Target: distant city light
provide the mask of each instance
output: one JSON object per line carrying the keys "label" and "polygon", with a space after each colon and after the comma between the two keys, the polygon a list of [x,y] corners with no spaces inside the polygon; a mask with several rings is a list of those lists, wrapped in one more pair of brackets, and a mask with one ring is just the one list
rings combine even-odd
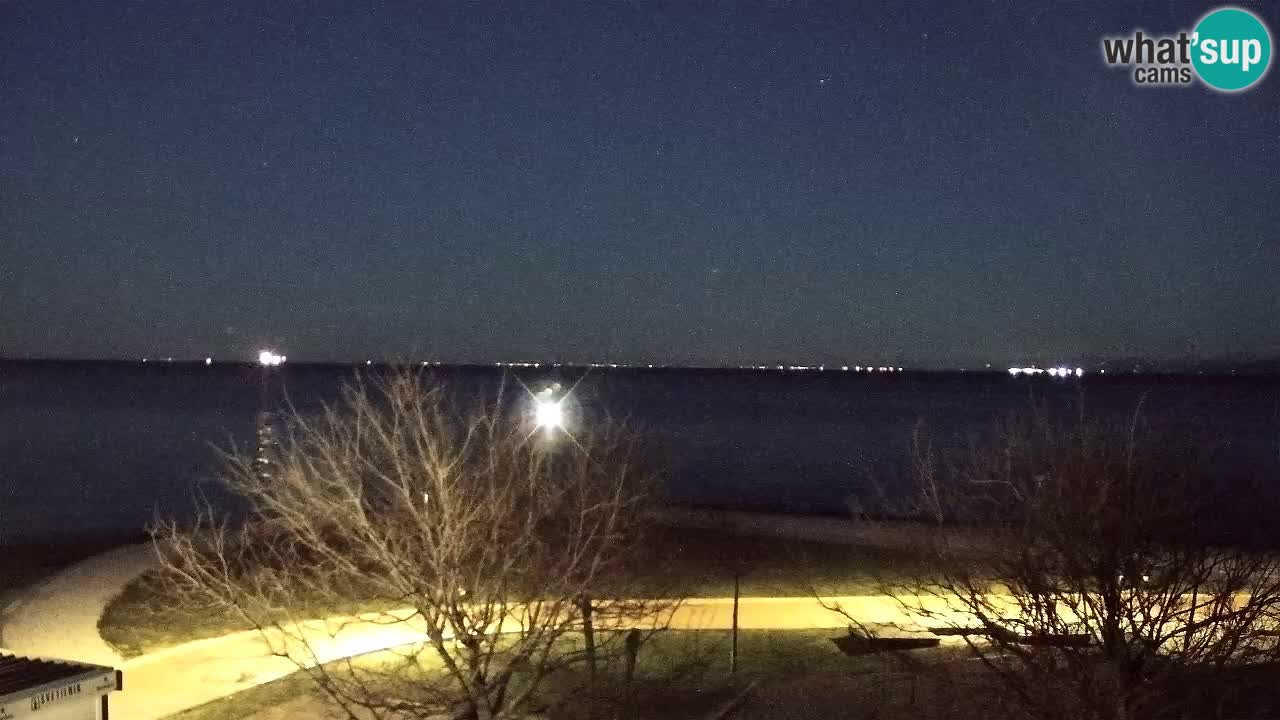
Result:
{"label": "distant city light", "polygon": [[847,371],[849,370],[849,366],[845,365],[844,365],[841,367],[842,371]]}
{"label": "distant city light", "polygon": [[259,352],[258,359],[259,364],[265,367],[273,367],[281,365],[287,360],[286,356],[280,355],[271,350],[263,350]]}
{"label": "distant city light", "polygon": [[1007,370],[1011,376],[1028,375],[1034,376],[1045,373],[1052,377],[1068,378],[1073,376],[1078,378],[1083,376],[1084,372],[1083,368],[1078,367],[1074,368],[1062,366],[1057,366],[1044,369],[1032,366],[1033,367],[1009,367]]}
{"label": "distant city light", "polygon": [[1009,367],[1008,372],[1013,376],[1017,376],[1021,374],[1030,375],[1038,375],[1046,371],[1033,365],[1032,367]]}
{"label": "distant city light", "polygon": [[212,365],[212,358],[208,357],[206,357],[204,361],[204,365],[208,366]]}

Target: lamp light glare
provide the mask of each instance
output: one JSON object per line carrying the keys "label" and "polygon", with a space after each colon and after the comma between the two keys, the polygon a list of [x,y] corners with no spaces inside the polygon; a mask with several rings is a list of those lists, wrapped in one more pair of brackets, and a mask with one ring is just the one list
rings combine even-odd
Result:
{"label": "lamp light glare", "polygon": [[557,400],[537,400],[535,408],[535,423],[540,428],[553,429],[561,427],[563,420],[563,415],[561,402]]}

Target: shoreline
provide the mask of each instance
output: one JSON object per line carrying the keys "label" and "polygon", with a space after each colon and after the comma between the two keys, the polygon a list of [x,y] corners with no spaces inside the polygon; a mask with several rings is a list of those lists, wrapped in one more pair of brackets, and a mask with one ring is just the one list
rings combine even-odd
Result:
{"label": "shoreline", "polygon": [[91,533],[76,539],[41,542],[27,541],[9,544],[0,544],[0,648],[5,646],[3,634],[5,617],[18,607],[25,594],[74,564],[128,545],[147,541],[146,531],[138,530]]}

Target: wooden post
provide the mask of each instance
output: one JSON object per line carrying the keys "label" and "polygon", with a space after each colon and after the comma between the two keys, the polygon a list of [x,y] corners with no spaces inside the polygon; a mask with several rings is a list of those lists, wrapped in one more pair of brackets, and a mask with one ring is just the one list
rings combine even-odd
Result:
{"label": "wooden post", "polygon": [[738,617],[740,590],[740,573],[735,570],[734,575],[734,589],[732,613],[732,631],[730,661],[730,674],[736,673],[738,657]]}
{"label": "wooden post", "polygon": [[641,640],[641,634],[638,629],[633,628],[628,631],[625,641],[626,659],[625,672],[625,683],[629,686],[633,680],[638,657],[638,653]]}
{"label": "wooden post", "polygon": [[589,681],[591,685],[595,685],[597,670],[597,662],[592,615],[593,609],[590,597],[585,595],[580,597],[579,601],[583,619],[583,629],[586,655],[588,666]]}

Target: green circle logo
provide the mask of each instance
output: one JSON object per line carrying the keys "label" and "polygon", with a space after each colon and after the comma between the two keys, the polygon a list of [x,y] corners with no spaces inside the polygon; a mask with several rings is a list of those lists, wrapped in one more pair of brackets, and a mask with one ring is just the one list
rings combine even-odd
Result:
{"label": "green circle logo", "polygon": [[1269,66],[1272,52],[1271,36],[1265,24],[1254,14],[1240,8],[1226,7],[1209,12],[1195,27],[1192,39],[1192,63],[1201,80],[1211,87],[1221,91],[1232,92],[1243,90],[1256,84],[1265,74]]}

